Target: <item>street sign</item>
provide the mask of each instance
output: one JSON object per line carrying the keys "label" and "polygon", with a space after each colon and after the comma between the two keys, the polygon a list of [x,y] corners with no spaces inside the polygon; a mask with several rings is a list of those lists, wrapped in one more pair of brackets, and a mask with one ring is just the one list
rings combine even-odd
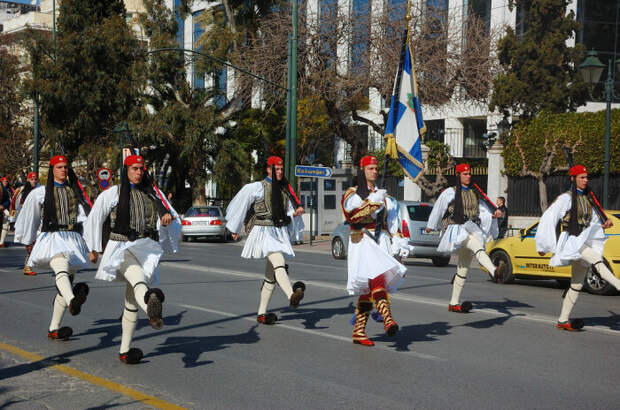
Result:
{"label": "street sign", "polygon": [[107,168],[100,168],[97,172],[97,178],[101,181],[108,181],[111,179],[112,175],[111,170]]}
{"label": "street sign", "polygon": [[331,168],[327,167],[308,166],[302,165],[296,165],[295,170],[295,176],[300,177],[328,178],[331,177],[333,172]]}

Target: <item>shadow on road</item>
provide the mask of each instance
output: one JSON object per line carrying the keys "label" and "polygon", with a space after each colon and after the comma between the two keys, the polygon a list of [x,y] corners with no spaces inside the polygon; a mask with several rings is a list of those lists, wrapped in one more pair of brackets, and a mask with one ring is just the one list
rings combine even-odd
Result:
{"label": "shadow on road", "polygon": [[317,326],[318,322],[323,319],[327,319],[338,315],[347,316],[351,314],[354,310],[353,302],[349,302],[348,306],[339,308],[318,308],[308,307],[308,305],[301,305],[304,306],[290,312],[296,312],[293,314],[289,314],[280,318],[281,322],[292,320],[303,320],[302,325],[307,329],[326,329],[330,326]]}
{"label": "shadow on road", "polygon": [[[398,351],[410,351],[409,346],[415,342],[427,342],[439,340],[437,336],[443,336],[451,334],[449,330],[454,326],[449,325],[448,322],[432,322],[434,323],[409,325],[401,327],[395,338],[389,337],[384,333],[377,337],[372,337],[372,340],[384,342],[388,343],[393,342],[392,346]],[[379,324],[382,328],[382,324]]]}
{"label": "shadow on road", "polygon": [[199,361],[200,356],[204,353],[225,349],[235,344],[250,344],[257,343],[260,339],[256,330],[259,325],[254,325],[246,332],[232,335],[212,336],[206,336],[202,337],[194,336],[175,336],[169,337],[162,343],[161,347],[157,347],[155,351],[144,356],[146,358],[169,354],[183,353],[182,360],[186,368],[196,367],[212,363],[214,362],[210,360]]}
{"label": "shadow on road", "polygon": [[610,316],[591,317],[583,317],[586,326],[601,326],[608,327],[612,330],[620,331],[620,315],[612,311],[609,311]]}

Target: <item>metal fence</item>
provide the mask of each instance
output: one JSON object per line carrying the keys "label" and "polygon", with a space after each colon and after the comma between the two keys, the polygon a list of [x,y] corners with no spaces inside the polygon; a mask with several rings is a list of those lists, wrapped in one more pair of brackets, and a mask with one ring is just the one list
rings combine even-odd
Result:
{"label": "metal fence", "polygon": [[[540,206],[540,199],[538,183],[534,177],[508,177],[507,207],[511,216],[539,216],[542,214]],[[566,174],[562,173],[563,174],[550,176],[545,179],[545,183],[547,190],[547,197],[550,205],[558,195],[569,190],[570,186],[570,181]],[[610,175],[609,180],[609,199],[608,208],[616,210],[620,208],[620,175]],[[602,183],[603,177],[600,175],[589,175],[589,185],[593,191],[602,203]]]}

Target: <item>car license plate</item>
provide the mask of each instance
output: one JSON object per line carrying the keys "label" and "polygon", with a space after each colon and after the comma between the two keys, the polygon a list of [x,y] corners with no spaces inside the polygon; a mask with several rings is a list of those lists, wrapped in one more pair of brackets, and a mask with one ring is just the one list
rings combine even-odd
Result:
{"label": "car license plate", "polygon": [[200,222],[197,222],[196,225],[201,226],[208,226],[209,224],[209,222],[205,222],[204,221]]}
{"label": "car license plate", "polygon": [[439,231],[437,230],[431,230],[431,231],[427,233],[425,230],[425,228],[420,228],[420,231],[422,235],[430,235],[435,236],[439,235]]}

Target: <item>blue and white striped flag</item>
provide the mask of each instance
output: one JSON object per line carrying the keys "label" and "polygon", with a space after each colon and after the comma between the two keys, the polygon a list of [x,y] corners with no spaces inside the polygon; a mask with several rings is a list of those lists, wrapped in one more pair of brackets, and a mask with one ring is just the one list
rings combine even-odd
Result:
{"label": "blue and white striped flag", "polygon": [[385,131],[386,145],[386,155],[397,158],[406,175],[415,182],[423,173],[423,164],[421,147],[422,137],[426,130],[423,122],[412,55],[409,45],[408,31],[406,29],[398,71],[396,77],[390,105],[390,110]]}

